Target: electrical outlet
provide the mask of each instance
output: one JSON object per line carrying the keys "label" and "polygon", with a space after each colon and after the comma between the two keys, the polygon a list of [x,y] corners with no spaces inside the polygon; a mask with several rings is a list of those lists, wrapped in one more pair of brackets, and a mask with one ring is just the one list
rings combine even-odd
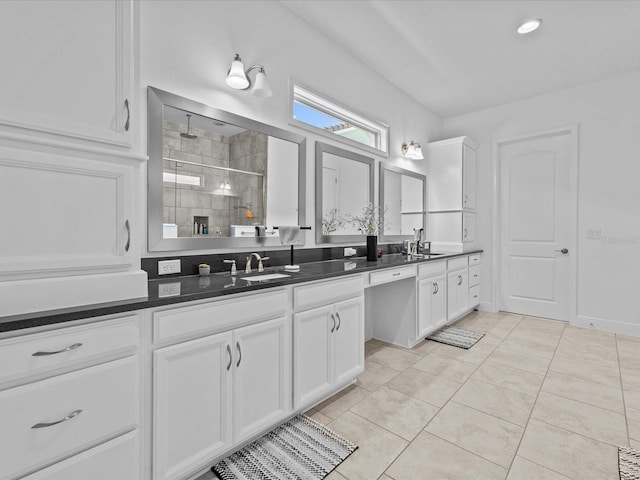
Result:
{"label": "electrical outlet", "polygon": [[181,272],[181,263],[180,259],[175,259],[173,260],[168,260],[158,261],[158,275],[175,274]]}
{"label": "electrical outlet", "polygon": [[345,257],[352,256],[356,254],[356,249],[352,248],[344,248],[344,255]]}
{"label": "electrical outlet", "polygon": [[180,295],[180,282],[173,282],[169,283],[159,284],[158,289],[158,297],[161,298],[171,296],[175,296]]}

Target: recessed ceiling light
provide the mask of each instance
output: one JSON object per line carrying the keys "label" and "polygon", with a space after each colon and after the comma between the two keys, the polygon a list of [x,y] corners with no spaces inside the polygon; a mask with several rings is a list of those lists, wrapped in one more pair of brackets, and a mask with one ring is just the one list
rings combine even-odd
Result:
{"label": "recessed ceiling light", "polygon": [[536,30],[541,25],[542,21],[541,19],[533,19],[527,21],[523,23],[518,27],[517,32],[520,34],[527,34],[532,32]]}

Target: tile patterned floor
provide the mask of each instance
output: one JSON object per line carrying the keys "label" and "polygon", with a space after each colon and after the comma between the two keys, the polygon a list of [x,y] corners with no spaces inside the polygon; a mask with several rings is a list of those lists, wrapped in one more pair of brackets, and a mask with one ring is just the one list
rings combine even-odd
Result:
{"label": "tile patterned floor", "polygon": [[309,411],[310,416],[358,444],[360,448],[328,476],[328,480],[480,480],[568,480],[618,480],[617,445],[640,447],[640,338],[575,328],[557,321],[507,314],[474,312],[455,325],[487,334],[470,351],[427,341],[410,350],[392,346],[375,340],[367,342],[365,371],[355,384]]}

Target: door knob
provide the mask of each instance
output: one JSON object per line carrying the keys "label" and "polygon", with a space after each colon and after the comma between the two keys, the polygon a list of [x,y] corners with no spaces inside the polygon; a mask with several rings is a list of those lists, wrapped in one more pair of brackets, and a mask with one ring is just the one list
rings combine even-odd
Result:
{"label": "door knob", "polygon": [[568,254],[568,252],[569,252],[567,248],[563,248],[560,250],[556,250],[554,251],[559,252],[563,254]]}

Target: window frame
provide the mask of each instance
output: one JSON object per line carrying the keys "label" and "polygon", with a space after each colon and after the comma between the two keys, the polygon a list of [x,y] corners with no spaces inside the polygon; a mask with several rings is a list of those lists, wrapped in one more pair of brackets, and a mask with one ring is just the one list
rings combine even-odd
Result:
{"label": "window frame", "polygon": [[[289,115],[289,124],[310,131],[317,134],[384,157],[389,158],[389,126],[385,123],[368,118],[336,102],[332,99],[290,78]],[[294,118],[294,107],[296,101],[307,107],[347,123],[374,135],[376,139],[376,146],[371,146],[302,121]]]}

